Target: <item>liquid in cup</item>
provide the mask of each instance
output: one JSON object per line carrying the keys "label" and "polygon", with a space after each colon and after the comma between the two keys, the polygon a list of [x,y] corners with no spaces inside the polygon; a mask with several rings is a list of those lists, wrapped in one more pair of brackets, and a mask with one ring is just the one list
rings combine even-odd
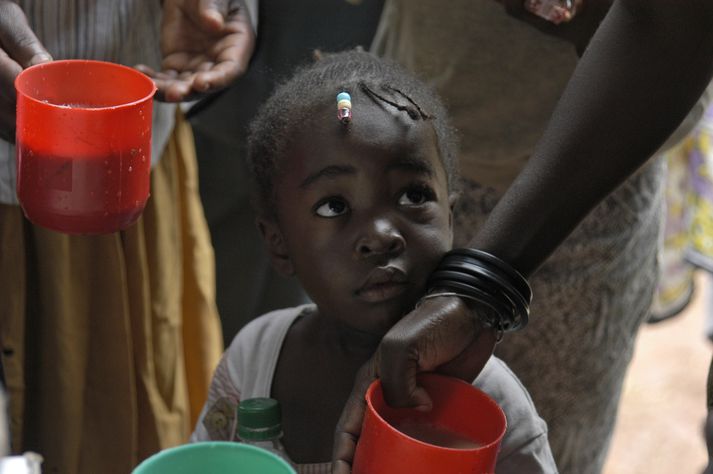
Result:
{"label": "liquid in cup", "polygon": [[352,474],[431,474],[436,472],[446,474],[489,474],[494,472],[497,456],[506,428],[505,414],[493,399],[472,385],[454,378],[431,373],[418,375],[418,383],[427,391],[433,402],[433,408],[429,413],[406,408],[392,408],[386,404],[379,380],[374,381],[367,391],[366,398],[367,406],[352,468]]}
{"label": "liquid in cup", "polygon": [[441,447],[455,449],[475,449],[481,447],[482,443],[470,437],[436,424],[405,419],[394,423],[393,426],[396,430],[412,438],[425,443]]}
{"label": "liquid in cup", "polygon": [[23,71],[16,79],[17,98],[17,173],[18,199],[27,218],[35,224],[58,231],[74,234],[90,234],[109,233],[124,229],[134,223],[142,212],[149,195],[152,101],[156,88],[150,78],[131,68],[101,61],[67,60],[36,65]]}

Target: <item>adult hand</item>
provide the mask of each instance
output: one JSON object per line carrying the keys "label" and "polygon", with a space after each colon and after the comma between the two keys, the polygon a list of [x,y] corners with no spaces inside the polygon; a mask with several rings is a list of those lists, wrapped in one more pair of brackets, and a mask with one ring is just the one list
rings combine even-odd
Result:
{"label": "adult hand", "polygon": [[15,77],[24,69],[33,65],[52,60],[51,56],[37,38],[29,26],[25,14],[17,4],[8,0],[0,0],[0,138],[11,142],[15,141],[15,127],[16,95],[14,85]]}
{"label": "adult hand", "polygon": [[332,472],[336,474],[349,474],[361,429],[365,406],[364,396],[370,383],[378,376],[381,380],[385,399],[390,406],[413,407],[420,410],[431,410],[431,400],[423,388],[416,384],[416,375],[421,372],[434,371],[472,382],[481,370],[493,352],[496,341],[496,331],[482,326],[475,315],[479,309],[465,304],[459,297],[439,297],[423,300],[421,305],[403,318],[385,335],[373,358],[363,366],[357,375],[354,387],[342,413],[335,432]]}
{"label": "adult hand", "polygon": [[577,7],[576,15],[569,22],[554,24],[528,11],[524,6],[525,0],[498,0],[503,4],[510,15],[535,27],[544,33],[564,39],[572,43],[581,57],[595,31],[609,10],[614,0],[574,0]]}
{"label": "adult hand", "polygon": [[161,34],[161,47],[163,58],[160,71],[156,71],[145,65],[135,66],[154,80],[158,89],[157,98],[171,102],[191,100],[203,94],[213,92],[229,85],[232,81],[245,72],[255,46],[255,34],[251,25],[247,11],[242,2],[235,0],[164,0]]}

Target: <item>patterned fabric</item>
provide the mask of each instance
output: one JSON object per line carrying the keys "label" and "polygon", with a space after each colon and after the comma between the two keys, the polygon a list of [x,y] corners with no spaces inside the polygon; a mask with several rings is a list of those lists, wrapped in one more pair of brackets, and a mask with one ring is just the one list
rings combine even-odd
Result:
{"label": "patterned fabric", "polygon": [[661,320],[678,314],[688,303],[693,291],[693,276],[695,268],[701,268],[713,273],[713,107],[706,113],[696,129],[679,144],[665,153],[664,158],[668,163],[668,172],[666,190],[666,222],[664,246],[662,280],[659,285],[652,313],[652,321]]}
{"label": "patterned fabric", "polygon": [[[53,0],[16,0],[27,16],[30,26],[54,59],[93,59],[115,62],[131,66],[141,63],[157,68],[161,61],[159,46],[159,28],[162,15],[160,2],[152,0]],[[154,102],[152,140],[152,166],[156,164],[171,133],[176,104]],[[15,146],[0,139],[0,203],[17,204]]]}
{"label": "patterned fabric", "polygon": [[[588,216],[530,279],[533,291],[530,322],[525,330],[507,334],[495,351],[520,378],[532,396],[539,413],[548,422],[550,443],[561,472],[584,474],[600,472],[606,457],[606,450],[614,424],[623,380],[631,357],[638,328],[647,315],[657,280],[657,258],[663,197],[663,161],[654,161],[622,185],[597,207]],[[456,246],[464,245],[480,227],[499,197],[492,189],[467,180],[455,214]]]}

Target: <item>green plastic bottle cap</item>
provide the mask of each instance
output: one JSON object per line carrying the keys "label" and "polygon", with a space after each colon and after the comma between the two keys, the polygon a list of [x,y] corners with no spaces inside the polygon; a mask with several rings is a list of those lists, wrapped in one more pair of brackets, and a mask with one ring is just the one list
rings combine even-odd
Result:
{"label": "green plastic bottle cap", "polygon": [[243,400],[239,403],[237,411],[238,421],[238,435],[242,440],[251,441],[259,441],[279,438],[282,433],[280,404],[277,400],[270,398],[252,398]]}

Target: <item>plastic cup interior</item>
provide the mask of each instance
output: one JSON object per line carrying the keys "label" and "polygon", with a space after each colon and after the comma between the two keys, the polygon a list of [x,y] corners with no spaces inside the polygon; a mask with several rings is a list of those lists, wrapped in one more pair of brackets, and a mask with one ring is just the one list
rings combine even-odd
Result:
{"label": "plastic cup interior", "polygon": [[472,385],[457,379],[436,374],[419,374],[418,383],[427,391],[433,402],[433,409],[425,413],[414,409],[391,407],[385,402],[380,381],[375,380],[366,392],[367,407],[361,434],[357,446],[352,472],[356,474],[429,474],[433,472],[459,472],[471,474],[491,473],[494,469],[500,445],[507,424],[504,412],[492,398]]}
{"label": "plastic cup interior", "polygon": [[144,461],[131,473],[134,474],[263,474],[297,474],[287,462],[266,450],[245,444],[232,442],[199,442],[166,449],[155,454]]}
{"label": "plastic cup interior", "polygon": [[157,88],[151,79],[132,68],[109,62],[89,60],[59,60],[33,66],[23,71],[18,77],[15,83],[18,93],[36,101],[52,106],[74,109],[85,109],[112,108],[132,105],[152,98]]}

